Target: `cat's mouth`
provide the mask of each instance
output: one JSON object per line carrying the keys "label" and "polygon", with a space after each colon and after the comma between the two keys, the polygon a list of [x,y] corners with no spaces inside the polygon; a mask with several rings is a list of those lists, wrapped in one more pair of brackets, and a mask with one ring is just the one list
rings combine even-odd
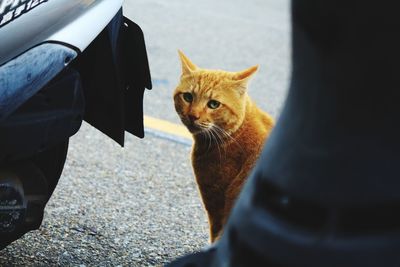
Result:
{"label": "cat's mouth", "polygon": [[199,123],[188,121],[190,120],[185,120],[184,123],[187,128],[192,134],[197,134],[206,131],[206,129],[203,125],[197,124]]}
{"label": "cat's mouth", "polygon": [[195,123],[190,122],[186,124],[187,127],[190,132],[194,134],[197,133],[204,131],[204,128],[199,125]]}

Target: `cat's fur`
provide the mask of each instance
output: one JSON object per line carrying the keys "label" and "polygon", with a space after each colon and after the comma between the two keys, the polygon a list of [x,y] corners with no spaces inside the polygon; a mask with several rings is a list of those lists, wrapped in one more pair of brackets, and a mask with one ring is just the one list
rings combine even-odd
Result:
{"label": "cat's fur", "polygon": [[[174,93],[175,108],[182,121],[193,135],[194,143],[192,154],[192,163],[196,179],[209,220],[211,242],[217,240],[221,234],[230,212],[239,193],[244,183],[255,163],[259,155],[265,140],[274,125],[273,119],[257,107],[247,94],[247,84],[259,67],[255,66],[240,72],[228,72],[220,70],[208,70],[199,68],[188,59],[183,53],[179,51],[182,67],[182,73],[180,82]],[[208,107],[210,100],[216,100],[221,104],[215,109]],[[191,99],[186,93],[192,94],[192,101],[186,101]]]}

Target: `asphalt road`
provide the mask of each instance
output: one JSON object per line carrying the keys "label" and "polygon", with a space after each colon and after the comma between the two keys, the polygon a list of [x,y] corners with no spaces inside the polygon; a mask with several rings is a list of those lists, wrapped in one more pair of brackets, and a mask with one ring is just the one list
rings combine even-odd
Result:
{"label": "asphalt road", "polygon": [[[129,136],[123,149],[89,125],[84,124],[78,134],[71,138],[70,148],[65,169],[58,185],[46,209],[43,224],[39,230],[31,232],[0,252],[0,266],[159,266],[177,257],[200,249],[208,245],[208,228],[206,218],[194,180],[189,159],[190,146],[174,142],[154,134],[153,130],[142,140]],[[154,88],[145,94],[145,114],[179,124],[173,105],[171,95],[178,81],[180,68],[176,49],[181,49],[200,67],[224,69],[235,71],[260,63],[260,70],[251,85],[250,94],[262,108],[277,117],[285,97],[290,70],[290,39],[289,4],[287,0],[222,0],[218,1],[172,0],[127,0],[125,4],[125,14],[141,26],[145,34]]]}
{"label": "asphalt road", "polygon": [[250,85],[249,93],[260,107],[274,116],[278,115],[286,94],[290,69],[290,17],[288,0],[225,0],[217,1],[207,0],[203,1],[187,0],[142,0],[138,1],[128,0],[125,4],[125,14],[141,26],[145,34],[153,81],[155,88],[145,95],[145,114],[179,123],[178,119],[173,108],[173,103],[170,99],[173,91],[178,82],[180,71],[180,64],[176,50],[180,49],[200,67],[238,71],[259,64],[260,68],[258,73]]}

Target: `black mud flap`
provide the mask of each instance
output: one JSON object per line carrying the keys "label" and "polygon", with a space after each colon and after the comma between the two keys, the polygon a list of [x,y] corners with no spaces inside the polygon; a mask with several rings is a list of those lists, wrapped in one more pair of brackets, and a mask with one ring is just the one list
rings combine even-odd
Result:
{"label": "black mud flap", "polygon": [[125,130],[141,138],[144,138],[143,113],[143,97],[145,88],[152,89],[151,79],[143,33],[139,26],[123,16],[121,10],[88,48],[81,54],[74,67],[80,71],[86,101],[85,120],[93,126],[98,129],[123,146],[124,144]]}
{"label": "black mud flap", "polygon": [[56,186],[64,165],[68,148],[68,138],[78,131],[83,117],[88,122],[123,146],[125,130],[139,137],[144,137],[143,116],[143,96],[145,88],[152,89],[151,81],[143,34],[139,26],[124,17],[121,9],[107,26],[82,54],[65,70],[0,124],[0,182],[0,250],[30,230],[38,228],[42,221],[44,208]]}

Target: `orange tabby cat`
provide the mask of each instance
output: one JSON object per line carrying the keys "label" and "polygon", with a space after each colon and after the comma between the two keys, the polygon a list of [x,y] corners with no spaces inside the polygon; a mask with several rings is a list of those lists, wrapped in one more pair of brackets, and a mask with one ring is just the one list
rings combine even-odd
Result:
{"label": "orange tabby cat", "polygon": [[183,123],[193,135],[194,143],[192,154],[192,163],[196,179],[209,220],[211,242],[217,240],[222,233],[223,227],[243,185],[258,157],[266,138],[273,127],[274,121],[269,115],[259,109],[247,94],[247,84],[259,67],[255,66],[240,72],[228,72],[220,70],[208,70],[199,68],[188,59],[183,53],[179,51],[182,67],[181,80],[174,93],[175,108]]}

